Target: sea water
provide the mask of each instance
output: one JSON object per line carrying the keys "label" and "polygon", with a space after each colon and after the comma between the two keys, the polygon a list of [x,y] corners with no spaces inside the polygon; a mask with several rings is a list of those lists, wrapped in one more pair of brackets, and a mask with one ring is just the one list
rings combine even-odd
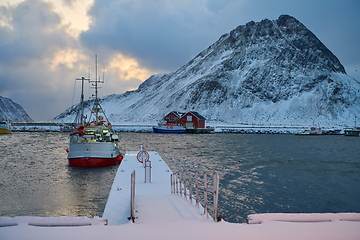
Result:
{"label": "sea water", "polygon": [[[300,136],[281,134],[178,134],[130,133],[120,133],[120,143],[122,152],[129,150],[139,150],[141,145],[148,151],[157,151],[173,171],[183,169],[193,169],[220,172],[220,182],[219,211],[228,222],[244,222],[248,214],[257,213],[277,212],[288,213],[360,212],[360,138],[340,136]],[[67,155],[65,150],[68,146],[68,133],[42,132],[17,132],[9,135],[0,135],[0,216],[101,216],[118,166],[99,168],[76,168],[67,165]]]}

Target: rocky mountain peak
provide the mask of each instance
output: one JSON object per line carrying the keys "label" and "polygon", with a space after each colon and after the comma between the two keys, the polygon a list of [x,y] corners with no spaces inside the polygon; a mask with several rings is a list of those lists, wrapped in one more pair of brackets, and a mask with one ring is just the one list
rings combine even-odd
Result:
{"label": "rocky mountain peak", "polygon": [[[186,64],[173,73],[168,74],[154,75],[140,85],[138,90],[108,97],[103,99],[103,107],[117,110],[107,110],[107,114],[114,121],[141,121],[145,122],[159,120],[170,111],[196,111],[211,121],[233,123],[258,124],[285,124],[290,122],[294,124],[308,124],[314,121],[344,124],[360,112],[360,83],[347,76],[344,68],[337,57],[307,28],[295,18],[287,15],[282,15],[276,20],[265,19],[259,22],[252,21],[244,25],[239,26],[230,32],[221,36],[216,42],[200,53]],[[62,114],[57,118],[63,118],[69,116],[69,111]],[[116,104],[118,108],[113,108],[111,104]]]}
{"label": "rocky mountain peak", "polygon": [[28,115],[22,107],[18,104],[14,102],[9,98],[1,97],[0,95],[0,120],[6,120],[24,122],[33,122],[33,121]]}
{"label": "rocky mountain peak", "polygon": [[[331,72],[337,72],[346,74],[345,70],[336,56],[332,54],[330,50],[324,46],[321,42],[315,35],[296,19],[287,15],[281,15],[277,20],[273,21],[266,19],[259,22],[250,22],[245,25],[239,26],[228,34],[223,35],[220,39],[206,50],[197,56],[198,64],[203,65],[201,62],[212,62],[218,66],[221,66],[221,72],[217,71],[210,75],[213,80],[222,81],[230,79],[235,79],[234,85],[237,86],[238,92],[234,95],[240,95],[246,92],[257,97],[262,100],[270,100],[274,102],[286,99],[299,93],[305,91],[311,91],[319,82],[327,80]],[[229,55],[226,59],[222,56],[225,51],[229,51]],[[220,64],[218,60],[219,56],[222,60]],[[217,85],[212,81],[210,85]],[[214,77],[214,73],[220,75]],[[233,75],[237,72],[237,76]]]}

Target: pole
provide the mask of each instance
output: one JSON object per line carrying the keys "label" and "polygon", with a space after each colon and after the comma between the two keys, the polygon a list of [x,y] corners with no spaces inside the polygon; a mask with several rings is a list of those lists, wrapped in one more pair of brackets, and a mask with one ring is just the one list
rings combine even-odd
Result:
{"label": "pole", "polygon": [[80,105],[81,109],[80,114],[81,114],[80,119],[80,124],[83,125],[85,124],[84,115],[84,82],[85,80],[90,81],[90,79],[88,78],[82,77],[80,78],[76,78],[76,80],[81,80],[82,83],[81,88],[81,94]]}

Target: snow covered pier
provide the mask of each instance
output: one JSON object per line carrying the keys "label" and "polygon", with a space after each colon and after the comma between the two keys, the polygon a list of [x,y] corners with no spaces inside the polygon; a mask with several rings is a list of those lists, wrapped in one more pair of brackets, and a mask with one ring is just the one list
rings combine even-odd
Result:
{"label": "snow covered pier", "polygon": [[[112,186],[108,200],[104,211],[103,218],[108,219],[108,225],[114,225],[125,224],[129,222],[129,218],[131,218],[131,173],[135,170],[135,219],[135,223],[147,223],[147,224],[175,222],[186,220],[195,220],[208,222],[212,221],[211,217],[202,214],[199,209],[189,203],[184,199],[176,195],[171,193],[170,176],[172,172],[162,158],[155,152],[144,152],[145,156],[141,156],[140,152],[127,151],[125,157],[120,165]],[[141,157],[148,158],[151,164],[150,171],[147,177],[145,162],[141,160]],[[144,163],[141,163],[136,159],[138,158]],[[149,154],[147,157],[145,153]]]}
{"label": "snow covered pier", "polygon": [[[46,239],[105,239],[109,240],[118,239],[142,239],[153,240],[170,239],[174,240],[195,239],[258,239],[281,240],[320,239],[335,240],[342,239],[351,240],[360,239],[360,213],[292,214],[273,213],[261,214],[253,214],[248,216],[248,224],[242,223],[229,223],[223,220],[219,222],[214,221],[195,206],[184,199],[171,193],[170,176],[172,172],[160,156],[155,152],[148,152],[148,155],[133,151],[128,151],[119,167],[111,189],[107,204],[102,218],[89,219],[82,217],[45,218],[35,217],[0,217],[0,239],[35,239],[39,240]],[[140,163],[138,159],[143,161],[147,159],[151,160],[151,166]],[[134,192],[134,199],[130,196]]]}

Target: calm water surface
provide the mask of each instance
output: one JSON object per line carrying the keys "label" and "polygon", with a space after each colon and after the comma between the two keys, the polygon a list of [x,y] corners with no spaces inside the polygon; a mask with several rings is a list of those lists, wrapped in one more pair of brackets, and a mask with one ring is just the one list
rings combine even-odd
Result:
{"label": "calm water surface", "polygon": [[[171,135],[147,133],[120,133],[122,150],[138,150],[141,144],[149,151],[157,151],[164,159],[173,171],[185,168],[219,171],[221,175],[220,190],[220,212],[228,222],[244,222],[247,215],[253,213],[282,212],[360,212],[360,138],[337,136],[258,135],[252,134]],[[68,133],[43,133],[31,132],[0,135],[0,216],[16,216],[23,215],[46,216],[101,216],[118,166],[99,168],[76,168],[68,166],[65,150],[68,144]]]}

